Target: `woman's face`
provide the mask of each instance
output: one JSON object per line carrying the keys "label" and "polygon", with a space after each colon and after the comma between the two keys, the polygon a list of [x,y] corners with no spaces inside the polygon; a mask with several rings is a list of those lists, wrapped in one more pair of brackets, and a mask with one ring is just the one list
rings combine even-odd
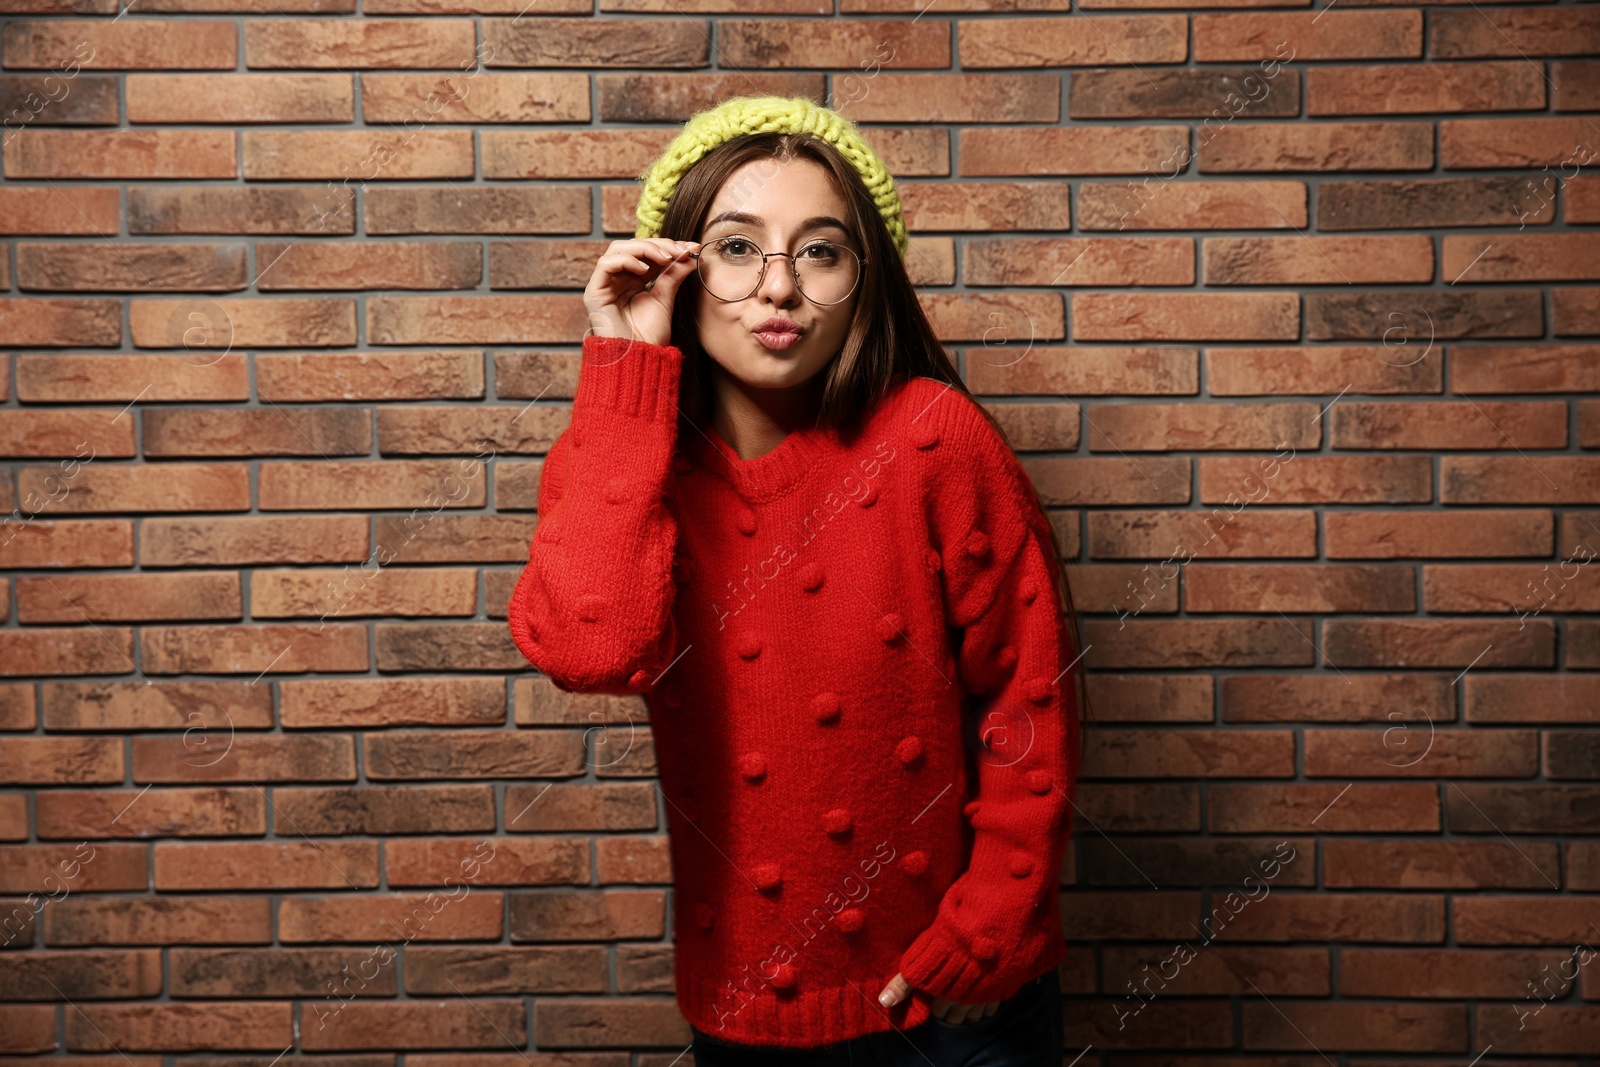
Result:
{"label": "woman's face", "polygon": [[[860,290],[859,281],[846,299],[831,305],[814,304],[797,287],[790,258],[771,256],[759,286],[746,298],[725,302],[711,295],[702,284],[693,287],[701,348],[725,371],[747,387],[782,390],[800,385],[826,367],[842,347]],[[848,205],[834,187],[830,173],[813,160],[798,156],[782,164],[769,156],[751,161],[732,173],[715,196],[699,238],[704,253],[712,242],[724,237],[742,237],[765,253],[781,252],[796,256],[819,239],[844,246],[860,257],[864,251],[847,226]],[[757,331],[772,318],[786,319],[800,327],[800,338],[786,347]],[[755,249],[731,245],[741,255],[754,255]]]}

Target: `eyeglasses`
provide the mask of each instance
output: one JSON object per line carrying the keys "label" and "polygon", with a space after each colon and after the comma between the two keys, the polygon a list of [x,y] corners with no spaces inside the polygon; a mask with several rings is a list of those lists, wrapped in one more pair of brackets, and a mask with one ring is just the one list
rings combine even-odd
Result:
{"label": "eyeglasses", "polygon": [[712,241],[697,252],[690,254],[698,260],[697,270],[703,286],[713,297],[725,302],[741,300],[754,293],[763,280],[768,260],[773,257],[789,258],[797,289],[811,302],[825,306],[840,303],[849,297],[857,285],[865,259],[846,246],[828,241],[813,241],[794,255],[781,252],[765,253],[753,242],[741,236],[731,236]]}

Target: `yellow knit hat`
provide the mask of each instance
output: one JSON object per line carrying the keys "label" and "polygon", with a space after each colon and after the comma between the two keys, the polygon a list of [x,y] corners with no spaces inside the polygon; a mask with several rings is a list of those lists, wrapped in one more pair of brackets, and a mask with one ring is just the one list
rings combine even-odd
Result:
{"label": "yellow knit hat", "polygon": [[828,142],[858,171],[902,257],[907,253],[909,241],[894,180],[849,119],[804,97],[738,96],[693,115],[663,153],[639,179],[644,182],[636,212],[638,221],[635,238],[657,237],[670,199],[682,175],[709,151],[724,142],[743,135],[772,132],[811,133]]}

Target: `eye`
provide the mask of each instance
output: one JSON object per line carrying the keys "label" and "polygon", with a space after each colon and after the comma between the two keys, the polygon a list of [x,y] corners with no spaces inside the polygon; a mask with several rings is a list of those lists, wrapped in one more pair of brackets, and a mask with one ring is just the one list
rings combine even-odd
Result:
{"label": "eye", "polygon": [[720,251],[725,254],[733,256],[743,256],[752,253],[755,247],[747,240],[737,237],[723,239],[720,243]]}
{"label": "eye", "polygon": [[[838,247],[828,242],[815,242],[803,249],[801,256],[819,261],[830,261],[838,258],[839,254]],[[818,253],[815,255],[808,255],[811,253]]]}

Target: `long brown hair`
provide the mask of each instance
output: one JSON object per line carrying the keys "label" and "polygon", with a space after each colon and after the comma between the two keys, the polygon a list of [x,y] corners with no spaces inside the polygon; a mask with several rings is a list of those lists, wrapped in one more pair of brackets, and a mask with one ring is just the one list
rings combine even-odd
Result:
{"label": "long brown hair", "polygon": [[[697,240],[717,193],[736,170],[753,160],[768,159],[775,165],[801,156],[822,165],[847,203],[851,227],[871,268],[862,272],[853,317],[841,350],[826,369],[817,426],[857,427],[898,378],[922,376],[942,381],[970,398],[1010,448],[1009,437],[990,411],[971,394],[936,335],[921,306],[903,260],[855,168],[827,142],[809,133],[769,133],[741,135],[721,143],[693,164],[679,180],[663,218],[659,236],[671,240]],[[681,412],[691,425],[704,424],[712,408],[710,358],[700,346],[695,308],[681,288],[673,310],[672,341],[685,355],[680,386]],[[1094,719],[1088,707],[1086,675],[1078,619],[1062,564],[1062,552],[1054,524],[1048,524],[1057,590],[1067,614],[1074,654],[1073,683],[1081,718]]]}

